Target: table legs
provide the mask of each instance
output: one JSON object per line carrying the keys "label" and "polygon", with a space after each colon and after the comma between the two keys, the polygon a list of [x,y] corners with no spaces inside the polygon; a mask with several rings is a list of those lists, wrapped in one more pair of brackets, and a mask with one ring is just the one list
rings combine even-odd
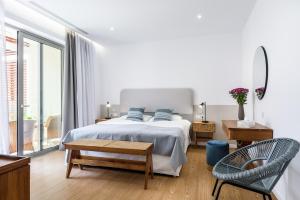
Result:
{"label": "table legs", "polygon": [[251,141],[245,141],[237,140],[237,147],[238,149],[249,145],[253,142]]}

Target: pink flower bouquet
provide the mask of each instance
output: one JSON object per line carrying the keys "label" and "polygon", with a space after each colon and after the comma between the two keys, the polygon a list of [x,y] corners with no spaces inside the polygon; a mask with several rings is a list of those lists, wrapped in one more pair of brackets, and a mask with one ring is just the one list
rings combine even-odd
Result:
{"label": "pink flower bouquet", "polygon": [[229,91],[229,93],[235,100],[236,98],[236,100],[239,105],[243,105],[246,104],[247,100],[247,95],[249,91],[248,89],[244,88],[236,88]]}
{"label": "pink flower bouquet", "polygon": [[262,98],[265,91],[265,87],[262,87],[255,89],[256,94],[259,99],[261,99]]}

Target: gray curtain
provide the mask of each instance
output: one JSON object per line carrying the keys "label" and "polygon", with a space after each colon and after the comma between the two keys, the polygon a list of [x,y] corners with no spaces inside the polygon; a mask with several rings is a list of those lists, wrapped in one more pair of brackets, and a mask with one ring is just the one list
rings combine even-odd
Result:
{"label": "gray curtain", "polygon": [[[67,132],[75,128],[78,128],[77,96],[77,88],[76,59],[76,49],[75,34],[72,32],[68,32],[66,36],[65,53],[65,60],[63,86],[63,102],[62,117],[62,138],[64,137]],[[63,145],[60,145],[60,148],[63,149]]]}
{"label": "gray curtain", "polygon": [[78,105],[77,109],[78,113],[78,126],[81,127],[89,125],[95,123],[96,114],[95,95],[95,84],[94,75],[95,77],[94,69],[95,65],[94,58],[94,46],[92,42],[78,35],[75,35],[76,47],[76,54],[77,54],[76,58],[77,84],[77,101]]}
{"label": "gray curtain", "polygon": [[[66,36],[65,62],[64,73],[63,101],[62,122],[62,139],[70,130],[84,126],[86,126],[94,123],[96,115],[95,94],[94,70],[95,64],[95,51],[93,43],[77,34],[72,32],[68,32]],[[61,143],[60,148],[63,149],[63,145]]]}

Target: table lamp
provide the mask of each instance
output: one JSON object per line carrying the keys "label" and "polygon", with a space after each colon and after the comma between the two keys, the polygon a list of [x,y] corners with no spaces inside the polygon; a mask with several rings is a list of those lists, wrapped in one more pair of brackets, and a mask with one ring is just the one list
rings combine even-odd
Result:
{"label": "table lamp", "polygon": [[111,110],[109,110],[111,106],[109,102],[110,101],[107,101],[106,108],[106,115],[105,119],[110,119],[110,112],[109,111]]}
{"label": "table lamp", "polygon": [[204,110],[204,120],[202,117],[202,122],[204,123],[208,123],[207,119],[206,118],[206,102],[202,102],[199,106],[200,108]]}

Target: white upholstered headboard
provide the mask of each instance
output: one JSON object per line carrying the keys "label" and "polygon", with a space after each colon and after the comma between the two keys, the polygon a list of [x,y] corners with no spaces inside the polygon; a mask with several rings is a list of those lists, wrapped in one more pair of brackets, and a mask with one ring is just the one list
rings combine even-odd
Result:
{"label": "white upholstered headboard", "polygon": [[186,88],[154,88],[152,89],[122,89],[120,96],[120,112],[123,113],[127,112],[129,107],[145,107],[145,112],[155,112],[156,109],[162,108],[166,108],[173,109],[173,112],[186,115],[193,115],[193,90]]}

